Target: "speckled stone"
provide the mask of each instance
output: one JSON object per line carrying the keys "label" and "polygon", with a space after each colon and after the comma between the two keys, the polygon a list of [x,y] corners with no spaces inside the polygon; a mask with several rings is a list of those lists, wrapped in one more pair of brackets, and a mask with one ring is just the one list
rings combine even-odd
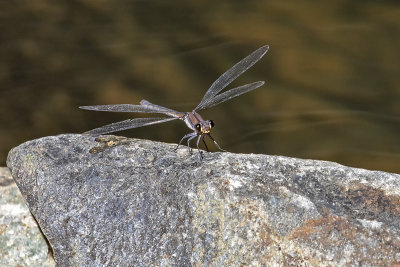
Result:
{"label": "speckled stone", "polygon": [[56,266],[50,255],[48,246],[28,208],[21,194],[12,178],[9,169],[4,167],[0,167],[0,266],[8,267],[15,266],[41,266],[45,267]]}
{"label": "speckled stone", "polygon": [[331,162],[298,159],[279,156],[234,154],[230,153],[206,153],[202,162],[196,153],[190,156],[186,148],[173,152],[174,145],[107,135],[96,140],[90,136],[72,134],[41,138],[23,144],[10,151],[7,162],[15,180],[53,249],[56,263],[60,266],[261,266],[269,265],[291,266],[388,266],[400,263],[400,175],[347,167]]}

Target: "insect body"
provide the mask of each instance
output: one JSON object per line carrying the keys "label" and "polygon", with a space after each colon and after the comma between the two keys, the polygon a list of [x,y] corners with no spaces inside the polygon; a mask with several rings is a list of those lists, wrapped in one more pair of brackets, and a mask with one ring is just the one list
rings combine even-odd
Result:
{"label": "insect body", "polygon": [[251,53],[251,54],[237,63],[218,78],[209,88],[198,105],[190,112],[181,112],[161,106],[153,104],[146,100],[141,100],[140,105],[126,104],[108,105],[86,106],[81,106],[78,108],[89,110],[115,112],[128,112],[155,113],[167,115],[169,117],[157,118],[139,118],[126,120],[110,124],[91,130],[85,133],[97,136],[103,134],[114,132],[156,124],[162,123],[177,119],[183,120],[186,124],[193,132],[185,135],[180,141],[177,147],[186,139],[190,152],[190,141],[197,137],[196,145],[202,158],[202,154],[199,148],[199,142],[202,140],[207,150],[208,148],[204,140],[204,136],[208,136],[220,150],[224,151],[213,138],[210,133],[212,127],[214,127],[214,122],[211,120],[204,120],[197,112],[224,102],[230,99],[255,89],[263,85],[264,81],[255,82],[234,88],[222,93],[219,93],[228,85],[262,58],[268,50],[270,46],[266,45]]}

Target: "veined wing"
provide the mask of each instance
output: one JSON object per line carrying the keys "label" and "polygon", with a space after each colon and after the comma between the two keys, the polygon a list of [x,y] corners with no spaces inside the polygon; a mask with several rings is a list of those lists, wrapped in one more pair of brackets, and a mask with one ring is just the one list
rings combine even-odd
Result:
{"label": "veined wing", "polygon": [[143,100],[140,101],[140,105],[150,109],[154,112],[162,113],[168,115],[172,117],[176,117],[181,118],[186,114],[185,112],[181,112],[177,111],[161,106],[151,103],[148,101],[143,99]]}
{"label": "veined wing", "polygon": [[270,46],[266,45],[251,53],[251,54],[237,63],[218,78],[210,87],[199,104],[194,110],[195,111],[202,107],[220,92],[228,85],[234,80],[251,67],[265,55]]}
{"label": "veined wing", "polygon": [[200,110],[208,108],[224,102],[229,100],[235,97],[253,90],[261,86],[266,82],[263,81],[260,81],[256,82],[231,89],[223,93],[218,95],[206,102],[202,105],[197,107],[196,110]]}
{"label": "veined wing", "polygon": [[78,108],[82,109],[96,111],[117,112],[129,112],[150,113],[155,113],[164,114],[173,117],[177,117],[176,113],[177,114],[181,113],[168,108],[160,109],[154,108],[150,106],[141,105],[125,104],[117,104],[115,105],[107,105],[85,106],[81,106]]}
{"label": "veined wing", "polygon": [[135,119],[130,119],[110,124],[85,132],[85,134],[88,134],[96,136],[108,133],[120,131],[135,128],[162,123],[177,119],[178,118],[137,118]]}

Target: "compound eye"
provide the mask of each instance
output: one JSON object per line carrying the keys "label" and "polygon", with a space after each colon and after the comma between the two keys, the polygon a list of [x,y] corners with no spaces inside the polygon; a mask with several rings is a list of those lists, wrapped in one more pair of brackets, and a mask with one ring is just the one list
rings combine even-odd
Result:
{"label": "compound eye", "polygon": [[197,131],[201,131],[201,125],[199,124],[197,124],[196,123],[195,128]]}
{"label": "compound eye", "polygon": [[211,121],[210,119],[209,124],[211,128],[214,127],[214,123],[212,119]]}

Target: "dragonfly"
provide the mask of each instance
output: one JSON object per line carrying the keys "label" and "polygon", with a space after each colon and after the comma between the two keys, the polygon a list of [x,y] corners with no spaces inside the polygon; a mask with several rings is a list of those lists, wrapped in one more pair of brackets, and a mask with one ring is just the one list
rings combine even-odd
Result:
{"label": "dragonfly", "polygon": [[209,150],[204,139],[206,136],[210,138],[219,150],[224,151],[210,134],[211,130],[214,126],[214,120],[204,120],[198,112],[222,103],[240,95],[253,90],[263,85],[265,81],[259,81],[239,86],[221,93],[227,86],[256,63],[265,55],[270,46],[266,45],[259,48],[233,66],[212,83],[200,102],[191,112],[182,112],[154,104],[146,100],[141,100],[140,105],[126,104],[83,106],[78,107],[81,109],[96,111],[115,112],[126,112],[149,113],[162,114],[168,117],[150,118],[135,118],[113,123],[85,132],[85,134],[96,136],[124,130],[158,124],[178,119],[184,121],[189,129],[194,131],[184,135],[178,144],[175,150],[176,151],[184,140],[187,139],[187,144],[190,154],[192,154],[192,150],[190,146],[190,142],[197,137],[196,146],[199,152],[201,160],[203,156],[198,144],[202,141],[207,151]]}

